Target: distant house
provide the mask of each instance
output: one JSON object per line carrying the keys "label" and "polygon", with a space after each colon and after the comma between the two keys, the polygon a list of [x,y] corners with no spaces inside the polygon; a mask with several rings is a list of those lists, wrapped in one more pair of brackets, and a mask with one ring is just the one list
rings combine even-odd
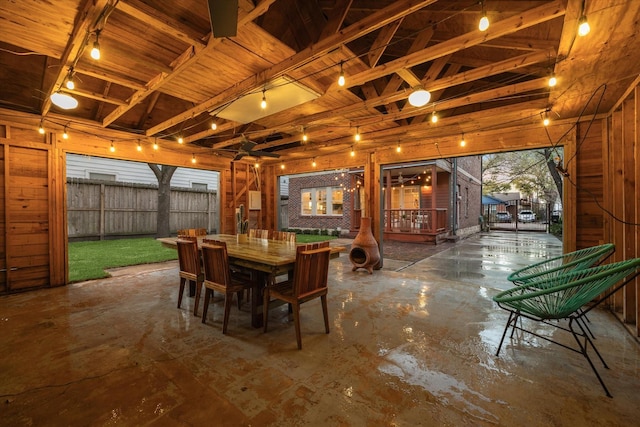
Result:
{"label": "distant house", "polygon": [[[68,153],[66,157],[67,178],[75,178],[157,185],[157,180],[154,174],[146,163],[110,159],[92,156],[77,155]],[[219,188],[219,173],[215,171],[210,171],[186,168],[178,168],[172,177],[171,186],[176,187],[215,191]]]}
{"label": "distant house", "polygon": [[[383,170],[383,180],[384,238],[391,240],[437,243],[444,238],[469,234],[479,231],[478,217],[481,213],[481,159],[478,155],[463,158],[445,159],[409,164],[388,165]],[[363,171],[354,169],[302,174],[288,177],[288,228],[302,228],[339,229],[347,233],[355,234],[360,227],[361,208],[364,204]]]}

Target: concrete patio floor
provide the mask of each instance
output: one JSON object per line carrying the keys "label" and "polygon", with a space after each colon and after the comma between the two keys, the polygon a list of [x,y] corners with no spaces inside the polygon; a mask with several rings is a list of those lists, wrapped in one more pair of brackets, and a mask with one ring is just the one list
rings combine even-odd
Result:
{"label": "concrete patio floor", "polygon": [[[385,259],[384,268],[369,275],[364,269],[353,273],[346,253],[331,261],[329,304],[331,333],[325,335],[319,301],[308,302],[301,309],[303,349],[297,351],[294,328],[283,306],[271,312],[268,333],[250,327],[248,307],[232,307],[228,336],[221,333],[222,300],[214,300],[206,325],[192,314],[193,297],[177,310],[177,262],[115,270],[113,278],[0,297],[0,426],[114,425],[345,426],[523,426],[610,426],[635,425],[640,416],[640,344],[611,314],[598,308],[589,316],[597,345],[611,369],[595,364],[614,397],[608,399],[583,356],[532,337],[519,335],[505,343],[499,357],[494,356],[508,315],[493,303],[492,296],[511,285],[505,279],[511,271],[561,252],[560,241],[544,233],[491,232],[462,240],[453,247],[416,263]],[[572,338],[544,325],[537,330],[570,345]]]}

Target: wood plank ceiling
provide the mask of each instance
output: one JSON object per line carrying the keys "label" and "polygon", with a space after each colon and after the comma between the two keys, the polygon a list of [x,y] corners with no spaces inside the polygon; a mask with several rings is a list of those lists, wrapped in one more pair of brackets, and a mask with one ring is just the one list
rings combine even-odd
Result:
{"label": "wood plank ceiling", "polygon": [[[239,0],[237,36],[216,38],[212,32],[206,0],[170,2],[159,0],[70,0],[51,2],[26,0],[0,2],[0,108],[37,114],[60,125],[86,124],[123,130],[137,137],[155,138],[170,145],[181,135],[186,143],[208,148],[212,154],[234,157],[245,136],[258,143],[254,149],[277,153],[283,161],[351,149],[356,129],[364,136],[360,144],[374,146],[482,131],[538,122],[544,110],[551,109],[553,118],[574,119],[580,115],[606,113],[640,72],[638,26],[640,1],[588,0],[519,1],[435,0]],[[319,97],[278,112],[269,111],[245,122],[223,118],[248,93],[268,96],[281,76],[293,87],[296,82]],[[49,96],[60,89],[80,100],[77,109],[63,110],[51,104]],[[416,85],[431,91],[431,100],[425,107],[412,107],[406,99]],[[576,36],[578,20],[584,13],[593,29],[585,38]],[[487,32],[477,28],[483,6],[491,23]],[[102,57],[95,61],[89,54],[98,33]],[[558,76],[558,86],[549,89],[548,78],[552,72]],[[341,67],[347,79],[343,88],[336,81]],[[64,86],[71,74],[76,86],[72,91]],[[430,121],[433,111],[441,118],[436,125]]]}

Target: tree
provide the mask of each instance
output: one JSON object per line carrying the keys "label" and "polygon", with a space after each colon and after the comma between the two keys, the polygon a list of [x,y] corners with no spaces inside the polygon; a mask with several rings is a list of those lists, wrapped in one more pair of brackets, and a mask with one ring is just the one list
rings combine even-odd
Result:
{"label": "tree", "polygon": [[514,187],[524,195],[530,198],[534,196],[545,201],[549,204],[553,204],[562,193],[562,179],[556,167],[556,157],[561,158],[562,148],[546,148],[542,149],[513,152],[497,153],[484,156],[483,161],[483,192],[486,194],[498,192],[505,192]]}
{"label": "tree", "polygon": [[148,165],[155,175],[158,181],[158,197],[157,220],[157,237],[166,237],[170,236],[170,211],[171,203],[170,199],[171,193],[171,188],[170,184],[173,174],[178,168],[174,166],[160,165],[149,163]]}

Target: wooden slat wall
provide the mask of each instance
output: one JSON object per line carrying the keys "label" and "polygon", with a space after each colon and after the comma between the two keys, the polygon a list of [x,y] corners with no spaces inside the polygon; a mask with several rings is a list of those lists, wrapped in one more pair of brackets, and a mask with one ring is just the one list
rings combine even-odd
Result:
{"label": "wooden slat wall", "polygon": [[12,291],[49,285],[49,194],[48,151],[21,147],[10,146],[7,165],[8,186],[9,190],[6,196],[6,204],[8,209],[7,222],[8,237],[6,242],[8,255],[7,259],[9,269],[9,290]]}
{"label": "wooden slat wall", "polygon": [[8,150],[8,146],[0,143],[0,238],[2,239],[2,243],[0,243],[0,293],[6,292],[7,288],[7,275],[6,271],[7,265],[6,254],[6,243],[7,239],[5,223],[5,212],[6,208],[5,197],[5,150]]}

